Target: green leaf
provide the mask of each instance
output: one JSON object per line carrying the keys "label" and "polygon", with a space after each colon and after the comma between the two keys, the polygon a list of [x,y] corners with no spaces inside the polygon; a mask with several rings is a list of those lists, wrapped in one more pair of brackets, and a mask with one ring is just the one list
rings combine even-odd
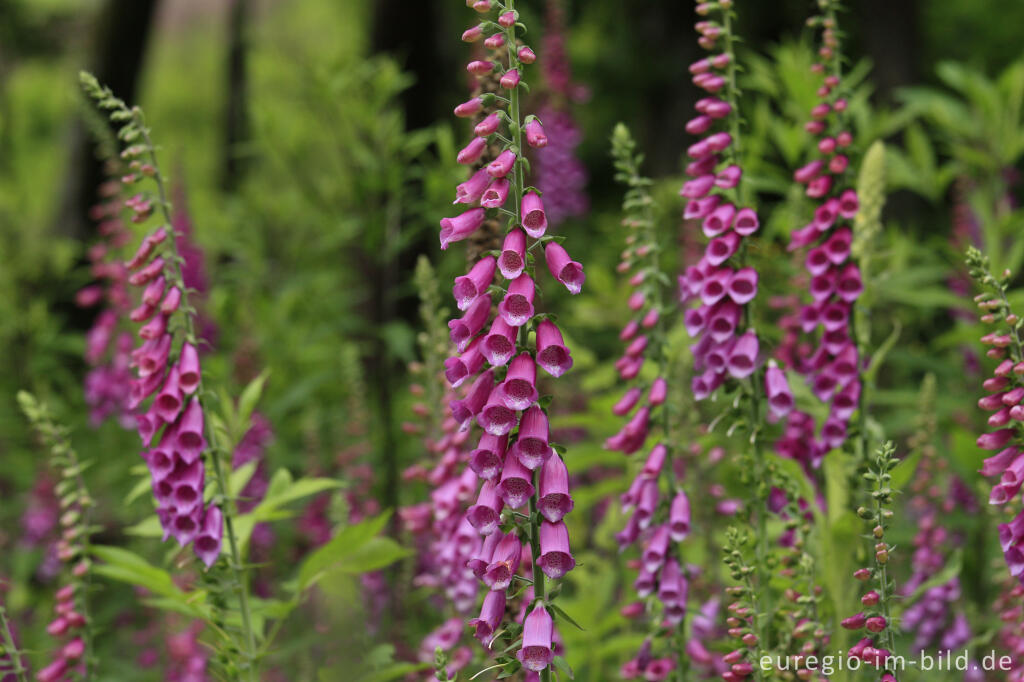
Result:
{"label": "green leaf", "polygon": [[558,616],[558,618],[566,621],[581,631],[585,631],[585,629],[580,625],[560,607],[556,604],[549,601],[546,605]]}
{"label": "green leaf", "polygon": [[772,454],[771,457],[772,461],[798,485],[799,489],[800,495],[811,507],[816,509],[816,493],[812,484],[800,464],[795,460]]}
{"label": "green leaf", "polygon": [[890,485],[893,489],[898,490],[903,489],[910,481],[915,473],[922,455],[921,450],[917,450],[908,456],[902,459],[890,473],[892,477],[890,481]]}
{"label": "green leaf", "polygon": [[896,343],[899,338],[902,329],[902,325],[898,320],[894,320],[892,331],[885,341],[878,347],[871,357],[871,364],[864,373],[864,382],[870,385],[874,385],[878,374],[886,356]]}
{"label": "green leaf", "polygon": [[411,552],[390,538],[376,536],[385,526],[390,516],[390,512],[338,530],[332,539],[309,555],[302,564],[297,574],[297,588],[300,592],[310,588],[326,574],[336,570],[348,573],[364,573],[382,568],[408,555]]}
{"label": "green leaf", "polygon": [[163,533],[158,517],[154,514],[148,516],[142,521],[125,529],[126,534],[135,536],[152,538],[157,537],[162,537]]}
{"label": "green leaf", "polygon": [[926,592],[931,588],[943,585],[947,583],[961,573],[963,561],[962,550],[958,549],[949,559],[943,569],[937,573],[920,585],[905,599],[898,602],[907,607],[913,604]]}
{"label": "green leaf", "polygon": [[243,433],[248,430],[254,410],[262,394],[265,383],[269,375],[269,370],[265,370],[245,387],[240,396],[238,406],[238,411],[236,415],[237,422],[240,426]]}
{"label": "green leaf", "polygon": [[[427,663],[392,663],[366,674],[359,678],[359,682],[389,682],[402,679],[413,673],[423,670],[429,669],[433,666]],[[332,677],[323,679],[340,680],[344,677]]]}
{"label": "green leaf", "polygon": [[[262,520],[280,507],[296,500],[325,491],[341,487],[342,483],[336,479],[324,478],[303,478],[293,482],[289,473],[281,468],[273,477],[265,499],[251,512],[258,520]],[[279,472],[284,472],[286,476],[278,476]]]}
{"label": "green leaf", "polygon": [[258,460],[253,460],[243,465],[231,472],[228,484],[228,493],[231,498],[237,498],[251,479],[254,474],[259,462]]}
{"label": "green leaf", "polygon": [[554,666],[560,671],[565,673],[571,679],[575,679],[573,671],[565,659],[561,656],[555,656],[553,660]]}
{"label": "green leaf", "polygon": [[149,476],[148,475],[144,478],[139,479],[125,498],[124,505],[128,506],[151,490],[152,484]]}
{"label": "green leaf", "polygon": [[103,562],[93,567],[93,572],[111,579],[145,588],[157,596],[151,601],[157,606],[198,618],[208,618],[209,614],[204,607],[205,592],[201,591],[186,593],[177,586],[168,572],[150,564],[139,555],[119,547],[98,545],[90,547],[93,556]]}

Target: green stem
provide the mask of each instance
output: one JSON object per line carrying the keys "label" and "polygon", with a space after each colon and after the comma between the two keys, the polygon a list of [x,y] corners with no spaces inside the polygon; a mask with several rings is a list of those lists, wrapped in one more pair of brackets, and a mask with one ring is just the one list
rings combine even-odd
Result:
{"label": "green stem", "polygon": [[[729,164],[734,164],[741,156],[741,137],[740,132],[741,124],[738,104],[739,92],[737,82],[737,67],[735,51],[735,37],[732,31],[732,9],[722,9],[723,19],[723,31],[725,46],[725,53],[729,55],[729,62],[727,66],[727,101],[730,105],[731,109],[729,116],[732,142],[726,150],[726,156]],[[743,189],[744,185],[741,181],[735,188],[736,204],[743,206]]]}
{"label": "green stem", "polygon": [[217,477],[217,484],[219,495],[224,499],[224,504],[227,508],[224,513],[225,525],[228,537],[231,556],[231,567],[235,575],[235,586],[238,592],[239,605],[246,648],[245,652],[248,676],[252,680],[258,679],[255,674],[256,645],[248,596],[248,587],[245,570],[242,564],[237,541],[233,526],[233,518],[236,514],[235,501],[229,494],[226,484],[227,478],[223,469],[223,463],[217,447],[213,447],[210,451]]}
{"label": "green stem", "polygon": [[25,668],[11,632],[5,607],[0,606],[0,633],[2,633],[4,649],[4,654],[10,659],[12,667],[10,671],[16,675],[18,682],[28,682]]}
{"label": "green stem", "polygon": [[[879,572],[879,599],[881,607],[882,615],[885,619],[886,623],[885,635],[886,647],[890,654],[895,655],[896,648],[895,635],[890,613],[889,593],[888,592],[889,581],[887,571],[887,561],[884,563],[878,561],[876,556],[876,562]],[[876,524],[881,527],[883,524],[883,506],[880,500],[876,500]],[[896,671],[891,671],[894,675]]]}

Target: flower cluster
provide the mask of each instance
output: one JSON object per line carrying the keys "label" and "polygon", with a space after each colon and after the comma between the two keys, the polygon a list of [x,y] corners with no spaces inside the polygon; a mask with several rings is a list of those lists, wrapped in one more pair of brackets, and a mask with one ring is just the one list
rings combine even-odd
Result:
{"label": "flower cluster", "polygon": [[[653,424],[661,424],[661,440],[654,445],[641,469],[622,499],[624,512],[633,512],[624,528],[616,536],[621,551],[639,541],[642,546],[642,565],[635,583],[636,592],[644,600],[656,594],[665,626],[678,628],[685,617],[689,590],[688,570],[681,562],[675,544],[684,540],[690,532],[690,502],[675,473],[669,409],[666,403],[668,389],[665,326],[660,319],[665,305],[664,280],[658,262],[661,250],[652,214],[652,199],[649,192],[650,180],[639,175],[639,158],[635,153],[635,143],[624,125],[619,124],[612,135],[612,148],[618,179],[629,187],[623,204],[627,216],[622,222],[630,231],[619,271],[631,275],[629,282],[634,290],[628,302],[634,316],[619,336],[628,345],[624,356],[616,363],[621,379],[634,383],[612,409],[615,416],[624,417],[640,406],[621,431],[606,441],[607,448],[631,454],[643,447]],[[650,638],[624,674],[627,678],[643,675],[648,679],[664,679],[677,665],[672,658],[653,659]],[[639,381],[639,372],[649,357],[656,366],[654,378],[648,381]]]}
{"label": "flower cluster", "polygon": [[[693,394],[699,401],[707,398],[729,377],[742,380],[754,374],[760,363],[759,337],[751,327],[744,330],[744,308],[757,296],[759,275],[754,268],[745,265],[745,240],[760,229],[759,217],[754,209],[742,204],[740,188],[742,173],[736,148],[740,116],[736,107],[736,67],[734,63],[731,2],[698,4],[698,12],[703,15],[718,12],[718,20],[703,20],[696,23],[700,45],[714,54],[690,65],[694,83],[709,94],[696,103],[697,116],[686,123],[686,131],[703,138],[688,148],[687,153],[692,160],[684,170],[691,179],[684,183],[679,194],[688,200],[684,212],[684,219],[702,221],[702,230],[709,241],[699,262],[687,268],[679,278],[680,297],[683,304],[694,300],[698,305],[685,310],[684,321],[687,332],[698,341],[692,349],[698,374],[692,380]],[[792,401],[782,375],[782,381],[768,381],[766,385],[772,410],[781,415],[788,411]]]}
{"label": "flower cluster", "polygon": [[1012,669],[1007,671],[1006,682],[1024,682],[1024,611],[1021,607],[1021,603],[1024,598],[1024,586],[1014,576],[1008,579],[997,583],[1000,587],[994,609],[1002,624],[996,638],[1003,649],[1011,654]]}
{"label": "flower cluster", "polygon": [[[981,338],[982,343],[990,348],[985,355],[999,362],[992,377],[984,381],[983,387],[988,394],[978,401],[979,408],[992,413],[987,424],[996,429],[977,438],[978,448],[999,452],[985,460],[980,471],[985,476],[1000,478],[991,491],[989,502],[994,505],[1005,505],[1017,498],[1024,483],[1024,439],[1021,435],[1020,424],[1024,419],[1024,350],[1020,337],[1021,319],[1011,310],[1007,295],[1010,272],[1004,272],[998,279],[989,272],[988,259],[972,246],[967,250],[967,263],[970,275],[985,291],[974,299],[982,311],[981,321],[998,327]],[[999,541],[1011,574],[1024,584],[1024,511],[1019,511],[1012,521],[999,525]]]}
{"label": "flower cluster", "polygon": [[[852,143],[852,135],[844,126],[847,100],[840,95],[840,59],[834,0],[821,0],[822,15],[809,19],[809,25],[822,27],[821,61],[811,66],[814,74],[823,74],[823,82],[818,91],[820,101],[812,109],[805,130],[817,138],[817,157],[794,172],[794,181],[805,186],[805,195],[818,202],[811,223],[792,232],[789,250],[808,248],[804,264],[809,276],[810,303],[801,308],[799,318],[803,334],[815,334],[820,329],[816,347],[809,356],[800,358],[796,370],[807,376],[815,397],[830,406],[830,412],[815,439],[811,457],[812,465],[816,467],[826,452],[841,445],[846,439],[848,424],[860,401],[860,360],[857,345],[850,332],[853,305],[863,291],[860,267],[850,258],[853,236],[852,223],[860,208],[857,193],[848,180],[849,158],[845,151]],[[804,421],[783,439],[783,449],[799,443],[798,433],[806,431],[806,414],[793,416]]]}
{"label": "flower cluster", "polygon": [[853,574],[857,580],[866,583],[874,583],[874,587],[861,596],[861,602],[865,610],[841,620],[842,628],[854,631],[866,630],[869,634],[849,649],[848,656],[859,658],[869,665],[882,668],[895,649],[895,631],[890,611],[890,602],[895,592],[895,585],[888,573],[888,564],[894,547],[885,540],[885,533],[891,524],[893,516],[892,506],[894,493],[891,472],[899,462],[895,455],[895,446],[888,441],[878,450],[874,465],[863,477],[872,484],[872,508],[859,507],[857,513],[870,527],[870,536],[875,542],[873,547],[874,559],[872,566],[857,569]]}
{"label": "flower cluster", "polygon": [[547,0],[546,25],[541,47],[541,66],[546,86],[546,98],[539,110],[539,118],[543,121],[550,138],[549,144],[533,152],[537,185],[548,197],[545,206],[549,223],[553,226],[560,225],[566,218],[584,216],[589,209],[589,198],[584,189],[588,179],[585,165],[576,157],[575,150],[582,138],[582,132],[573,117],[570,108],[571,102],[584,100],[587,95],[585,88],[572,83],[569,60],[565,44],[564,9],[560,0]]}
{"label": "flower cluster", "polygon": [[[414,585],[431,587],[443,594],[456,613],[464,617],[476,606],[478,589],[476,577],[467,565],[480,550],[482,540],[466,518],[466,511],[473,500],[477,481],[476,475],[467,467],[469,430],[461,430],[452,415],[451,402],[461,397],[452,391],[444,375],[443,360],[447,357],[450,347],[446,325],[447,312],[442,305],[439,283],[429,260],[423,255],[416,266],[415,279],[421,302],[420,310],[424,328],[419,337],[423,361],[410,366],[410,373],[417,379],[409,388],[416,401],[412,408],[418,420],[402,425],[406,433],[422,435],[426,458],[405,470],[403,477],[406,481],[421,480],[433,487],[429,501],[401,508],[399,515],[417,550]],[[445,653],[461,641],[462,619],[451,619],[423,641],[420,651],[420,661],[431,662],[439,645]],[[462,647],[446,659],[447,670],[454,675],[470,658],[469,649]],[[444,613],[442,604],[434,604]]]}
{"label": "flower cluster", "polygon": [[54,490],[60,498],[60,516],[61,538],[57,544],[57,555],[61,563],[70,567],[64,584],[56,591],[55,618],[46,626],[46,632],[52,637],[60,639],[59,647],[52,661],[35,674],[38,682],[54,682],[64,679],[75,670],[88,678],[88,617],[86,595],[86,580],[91,567],[89,556],[89,515],[94,503],[81,475],[82,464],[70,443],[65,429],[56,423],[46,406],[27,393],[19,392],[18,399],[21,408],[37,433],[49,450],[51,463],[60,476],[61,481]]}
{"label": "flower cluster", "polygon": [[209,567],[220,554],[222,533],[222,513],[218,506],[204,504],[205,466],[201,455],[206,446],[203,405],[200,396],[201,375],[194,310],[190,305],[182,268],[184,260],[178,250],[162,176],[157,166],[155,150],[139,109],[130,109],[88,74],[81,75],[85,90],[120,125],[119,138],[133,143],[120,153],[129,170],[120,181],[131,188],[152,180],[158,192],[143,189],[124,201],[133,223],[142,225],[158,214],[163,223],[150,230],[126,265],[128,283],[141,291],[139,304],[129,312],[129,320],[140,325],[138,333],[143,342],[130,354],[137,376],[130,383],[129,408],[136,411],[138,433],[147,450],[142,453],[151,473],[158,515],[166,537],[173,536],[182,547],[192,543],[196,555]]}
{"label": "flower cluster", "polygon": [[[502,144],[498,156],[457,187],[455,203],[470,206],[461,216],[441,219],[441,249],[475,234],[490,213],[508,220],[500,251],[482,256],[454,283],[453,296],[462,316],[449,322],[449,337],[459,354],[445,361],[445,375],[453,387],[468,386],[462,397],[451,402],[452,417],[461,432],[478,423],[483,432],[469,456],[467,475],[481,480],[477,496],[465,518],[483,539],[469,566],[489,589],[479,618],[472,621],[478,638],[488,646],[499,631],[506,607],[506,596],[527,553],[532,569],[533,605],[523,619],[522,642],[516,658],[530,672],[544,671],[553,660],[553,623],[543,579],[559,579],[575,566],[563,517],[572,507],[566,466],[551,442],[545,401],[538,399],[537,367],[558,378],[572,366],[572,358],[555,323],[534,309],[537,286],[534,260],[543,251],[550,274],[573,294],[580,293],[585,277],[580,263],[573,261],[558,241],[547,234],[548,222],[541,193],[525,184],[524,143],[536,149],[548,145],[547,133],[536,116],[521,117],[520,96],[523,89],[523,67],[535,61],[533,50],[519,42],[520,22],[512,0],[501,4],[480,0],[471,5],[482,14],[497,8],[497,18],[484,20],[462,34],[466,42],[481,40],[491,50],[505,50],[505,58],[471,61],[466,70],[479,77],[498,72],[501,92],[480,94],[455,108],[456,116],[471,117],[493,105],[497,108],[474,127],[475,138],[459,153],[459,163],[474,164],[492,140]],[[504,288],[495,281],[497,272],[507,282]],[[493,315],[494,293],[502,295]],[[529,515],[517,512],[529,502]]]}

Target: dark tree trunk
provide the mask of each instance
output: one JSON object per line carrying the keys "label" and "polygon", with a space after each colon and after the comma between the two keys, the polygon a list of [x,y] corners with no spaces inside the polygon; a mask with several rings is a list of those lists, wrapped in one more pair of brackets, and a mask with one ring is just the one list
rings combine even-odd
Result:
{"label": "dark tree trunk", "polygon": [[917,0],[903,0],[896,2],[889,0],[863,0],[856,13],[863,18],[860,27],[863,44],[863,52],[870,57],[874,65],[871,77],[877,88],[878,95],[885,99],[890,99],[894,90],[915,82],[918,75],[919,65],[917,61],[920,45],[918,30],[919,9]]}
{"label": "dark tree trunk", "polygon": [[414,77],[414,84],[401,96],[408,129],[417,129],[431,125],[437,120],[439,96],[445,92],[449,74],[443,67],[438,38],[440,7],[437,0],[420,0],[414,3],[403,0],[376,0],[374,10],[372,48],[375,53],[387,53],[394,57],[402,67]]}
{"label": "dark tree trunk", "polygon": [[[115,95],[130,103],[135,100],[137,82],[151,30],[152,19],[158,0],[108,0],[97,17],[92,48],[93,57],[87,66],[102,83],[110,87]],[[96,157],[94,141],[81,120],[76,120],[70,133],[68,170],[61,203],[56,217],[58,233],[78,239],[87,239],[92,230],[87,216],[89,208],[96,202],[96,190],[104,179],[103,162]]]}
{"label": "dark tree trunk", "polygon": [[228,33],[228,64],[226,88],[227,94],[224,123],[223,155],[221,173],[221,188],[227,192],[233,192],[237,189],[248,161],[248,156],[244,146],[248,142],[249,134],[248,101],[248,83],[246,57],[247,51],[247,40],[246,31],[249,7],[249,0],[232,0],[229,14]]}

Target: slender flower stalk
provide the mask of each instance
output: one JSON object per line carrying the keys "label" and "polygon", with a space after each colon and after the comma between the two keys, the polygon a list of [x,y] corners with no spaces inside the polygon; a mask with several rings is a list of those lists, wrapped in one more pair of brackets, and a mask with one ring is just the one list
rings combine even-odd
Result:
{"label": "slender flower stalk", "polygon": [[[831,410],[818,430],[809,414],[796,411],[789,416],[787,435],[776,447],[783,455],[800,458],[808,472],[819,467],[824,454],[846,443],[851,417],[859,415],[855,445],[859,460],[867,457],[863,385],[861,379],[862,360],[867,344],[868,320],[854,305],[864,290],[864,277],[857,259],[851,256],[854,239],[853,224],[861,210],[857,190],[853,188],[849,150],[853,142],[846,115],[848,104],[841,88],[842,62],[836,16],[839,0],[819,0],[821,14],[810,19],[807,24],[823,29],[818,61],[811,69],[824,80],[818,90],[819,102],[812,109],[805,130],[818,140],[814,158],[793,173],[794,181],[804,186],[805,195],[817,201],[811,222],[791,233],[789,251],[806,250],[804,265],[810,278],[809,293],[811,301],[800,308],[799,325],[804,335],[813,335],[809,354],[788,358],[797,364],[791,368],[807,377],[812,393]],[[858,255],[867,257],[869,234],[858,236]],[[813,432],[812,447],[806,448],[800,435]],[[880,209],[880,202],[873,199],[871,209]],[[865,317],[857,330],[857,317]]]}
{"label": "slender flower stalk", "polygon": [[[692,160],[685,169],[689,179],[679,192],[688,202],[683,214],[686,220],[699,220],[708,243],[701,259],[679,277],[681,303],[697,302],[685,312],[684,323],[688,333],[698,341],[692,348],[696,373],[691,385],[696,400],[705,400],[717,392],[738,394],[733,404],[736,419],[750,437],[746,480],[754,490],[749,512],[755,530],[756,588],[747,595],[754,601],[754,643],[745,646],[731,664],[735,674],[750,675],[748,668],[767,643],[763,626],[771,610],[768,582],[768,498],[770,485],[761,435],[770,409],[780,418],[792,408],[785,398],[790,394],[783,374],[772,371],[770,382],[754,323],[753,307],[758,291],[758,271],[748,264],[751,238],[761,227],[757,212],[745,202],[745,185],[739,152],[741,119],[738,108],[737,67],[733,28],[734,14],[731,1],[698,4],[697,12],[704,18],[696,24],[700,45],[713,54],[690,65],[694,84],[709,93],[695,104],[698,114],[685,125],[689,133],[704,136],[686,151]],[[753,674],[760,679],[760,669],[753,665]]]}
{"label": "slender flower stalk", "polygon": [[16,643],[7,615],[6,608],[0,605],[0,642],[4,648],[0,654],[0,673],[7,675],[13,675],[18,682],[28,682],[27,671],[23,661],[23,656]]}
{"label": "slender flower stalk", "polygon": [[860,658],[868,665],[888,670],[894,682],[896,670],[886,664],[896,651],[895,628],[891,611],[892,602],[896,596],[895,582],[889,574],[888,566],[895,549],[893,545],[886,541],[886,531],[890,528],[894,514],[892,508],[894,495],[898,492],[892,488],[892,471],[900,461],[895,456],[895,447],[892,442],[886,442],[879,448],[872,468],[862,476],[874,488],[871,492],[872,507],[859,507],[856,514],[870,526],[870,536],[874,541],[873,548],[874,560],[872,566],[858,569],[854,574],[855,579],[873,587],[860,598],[865,609],[859,613],[845,618],[841,623],[842,627],[852,631],[867,630],[867,635],[848,652]]}
{"label": "slender flower stalk", "polygon": [[[56,638],[61,638],[58,651],[49,665],[37,672],[36,679],[42,682],[61,680],[70,675],[89,680],[92,663],[92,631],[88,603],[91,561],[89,557],[90,521],[91,511],[95,503],[86,486],[82,473],[85,464],[72,447],[66,429],[56,422],[46,405],[39,402],[29,393],[23,391],[18,394],[19,405],[45,446],[49,449],[51,465],[61,474],[55,491],[61,502],[61,518],[62,535],[58,545],[58,559],[69,568],[64,583],[57,591],[56,613],[54,619],[46,628],[47,633]],[[6,639],[9,635],[6,620],[3,624]],[[21,669],[20,659],[15,665]]]}
{"label": "slender flower stalk", "polygon": [[[500,469],[500,448],[480,449],[470,452],[469,430],[462,430],[454,414],[467,399],[469,369],[444,364],[451,349],[446,322],[449,311],[444,307],[436,274],[425,256],[420,256],[414,279],[421,298],[420,312],[424,327],[419,337],[422,361],[410,369],[418,381],[409,388],[417,401],[412,407],[418,421],[405,423],[405,432],[423,436],[424,460],[403,472],[404,480],[424,480],[434,488],[429,501],[401,508],[398,513],[418,552],[413,585],[431,587],[444,595],[445,600],[431,604],[448,618],[422,640],[419,655],[422,662],[435,661],[440,654],[443,658],[442,680],[455,675],[471,660],[471,650],[462,644],[465,618],[470,615],[477,603],[479,589],[477,575],[487,564],[481,557],[490,554],[494,546],[485,547],[486,540],[497,540],[497,533],[481,539],[467,513],[476,499],[477,470],[492,479]],[[446,375],[459,385],[451,388]]]}
{"label": "slender flower stalk", "polygon": [[[130,108],[84,71],[80,78],[85,93],[120,126],[118,137],[126,146],[120,155],[130,169],[121,182],[132,186],[151,181],[156,192],[144,189],[125,201],[135,224],[144,224],[157,215],[161,224],[147,233],[133,257],[124,265],[131,273],[128,283],[142,288],[141,303],[128,315],[134,322],[143,323],[138,333],[145,342],[132,353],[138,376],[131,386],[132,407],[140,408],[137,427],[144,445],[153,447],[142,454],[152,474],[160,521],[167,537],[174,537],[182,547],[191,544],[196,555],[209,569],[221,554],[222,536],[226,529],[230,551],[229,567],[234,577],[231,587],[238,601],[241,624],[239,671],[249,679],[256,679],[257,646],[248,593],[248,579],[234,527],[237,506],[227,489],[229,453],[223,451],[207,429],[195,309],[191,304],[183,269],[187,262],[182,258],[164,180],[141,108]],[[204,504],[206,460],[212,465],[217,493],[211,505]],[[153,395],[146,412],[140,406]]]}
{"label": "slender flower stalk", "polygon": [[[1000,478],[991,491],[988,503],[1014,509],[1024,480],[1024,373],[1024,346],[1021,339],[1022,320],[1011,308],[1008,296],[1011,273],[1007,270],[997,277],[990,272],[988,259],[973,247],[968,247],[966,259],[969,273],[983,292],[974,298],[982,312],[981,321],[993,326],[994,330],[982,337],[981,341],[988,349],[985,355],[999,362],[992,377],[986,380],[982,387],[989,393],[978,401],[979,408],[992,413],[987,422],[994,430],[977,438],[977,447],[997,453],[984,460],[980,471],[983,475]],[[999,542],[1011,575],[1024,585],[1024,511],[1018,511],[1012,520],[999,525]]]}
{"label": "slender flower stalk", "polygon": [[[937,455],[935,443],[937,428],[935,409],[936,383],[934,375],[928,374],[922,384],[918,413],[918,427],[908,444],[921,455],[912,485],[908,508],[915,516],[918,529],[913,541],[913,573],[903,584],[901,593],[905,597],[911,597],[946,566],[951,554],[964,545],[964,538],[941,521],[960,508],[967,513],[977,513],[978,509],[966,486],[947,470],[947,466]],[[915,633],[913,648],[916,652],[930,647],[940,652],[961,649],[971,639],[971,628],[960,600],[961,588],[959,576],[953,576],[947,582],[929,587],[919,594],[916,600],[909,601],[901,619],[902,630]]]}
{"label": "slender flower stalk", "polygon": [[[502,628],[495,618],[493,601],[486,600],[476,627],[486,646],[500,651],[497,665],[512,673],[519,666],[549,682],[553,657],[554,620],[562,617],[547,586],[574,567],[566,526],[558,515],[566,504],[553,502],[548,495],[569,496],[562,448],[551,442],[547,414],[548,398],[540,398],[536,386],[538,366],[556,378],[570,368],[573,361],[556,324],[535,308],[542,285],[536,262],[543,257],[554,280],[576,295],[585,280],[583,269],[550,233],[542,193],[526,183],[525,145],[546,145],[549,133],[536,117],[522,112],[522,94],[528,90],[526,66],[536,60],[533,51],[519,41],[525,32],[513,0],[498,3],[487,0],[472,5],[484,15],[497,14],[465,32],[462,39],[472,43],[483,38],[486,47],[506,53],[484,65],[473,62],[467,71],[482,78],[498,78],[499,92],[484,92],[455,108],[456,117],[475,117],[489,111],[475,127],[476,136],[462,152],[467,162],[496,141],[501,151],[457,190],[456,202],[469,206],[461,215],[441,220],[440,247],[471,238],[491,219],[505,220],[505,233],[499,260],[488,254],[477,259],[464,277],[457,278],[452,292],[462,316],[449,322],[451,340],[460,354],[444,364],[451,383],[470,385],[465,397],[452,403],[453,416],[464,433],[476,422],[483,430],[466,473],[481,478],[476,501],[464,519],[483,539],[472,565],[492,592],[518,592],[518,583],[528,585],[520,622]],[[507,286],[494,281],[499,271]],[[504,646],[493,646],[498,638],[508,641]]]}
{"label": "slender flower stalk", "polygon": [[[629,303],[634,315],[619,337],[627,344],[626,353],[615,365],[629,388],[612,410],[616,416],[627,417],[639,406],[640,423],[632,416],[620,432],[607,440],[606,447],[630,454],[645,441],[652,430],[660,435],[628,491],[622,497],[624,512],[634,511],[624,527],[617,535],[620,551],[635,543],[641,547],[644,560],[635,584],[639,597],[646,599],[653,632],[640,653],[623,668],[623,676],[661,679],[675,669],[683,677],[690,661],[681,645],[667,658],[653,658],[652,641],[683,642],[682,623],[686,616],[690,576],[677,547],[690,534],[691,518],[689,499],[675,473],[675,447],[670,429],[673,408],[667,400],[670,363],[666,349],[667,318],[670,313],[666,279],[658,262],[663,249],[653,215],[653,201],[649,189],[652,180],[640,175],[641,157],[635,153],[635,143],[625,125],[618,123],[612,136],[612,152],[618,172],[616,178],[628,187],[623,204],[628,245],[618,270],[629,277],[634,292]],[[640,380],[639,373],[648,358],[655,367],[652,380]],[[659,547],[667,538],[672,541],[663,552]]]}

